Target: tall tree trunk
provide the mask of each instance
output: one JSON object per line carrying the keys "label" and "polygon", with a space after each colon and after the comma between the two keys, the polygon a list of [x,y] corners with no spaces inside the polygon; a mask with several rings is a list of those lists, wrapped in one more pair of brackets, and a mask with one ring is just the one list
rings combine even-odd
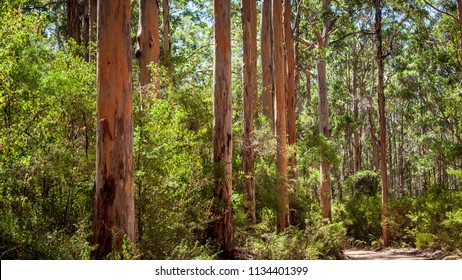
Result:
{"label": "tall tree trunk", "polygon": [[[158,5],[157,0],[140,0],[139,22],[137,40],[137,49],[135,53],[138,60],[139,68],[139,82],[142,87],[152,82],[151,72],[147,66],[152,62],[159,66],[160,58],[160,46],[158,24]],[[160,97],[160,89],[157,79],[153,84],[157,97]]]}
{"label": "tall tree trunk", "polygon": [[[328,42],[328,34],[331,29],[331,20],[326,17],[323,22],[323,29],[322,36],[318,36],[318,46],[321,56],[318,60],[317,67],[318,77],[319,99],[318,105],[319,115],[319,129],[321,134],[328,139],[330,138],[329,117],[328,101],[327,96],[328,92],[327,83],[327,61],[325,57],[325,48],[327,48]],[[331,194],[330,171],[330,165],[325,158],[326,157],[321,156],[321,164],[320,168],[322,179],[321,177],[320,192],[320,198],[323,216],[325,218],[331,219]],[[328,12],[330,4],[328,0],[322,0],[323,7],[323,11]]]}
{"label": "tall tree trunk", "polygon": [[310,69],[307,69],[306,73],[305,71],[306,83],[305,85],[307,104],[308,109],[311,105],[311,78]]}
{"label": "tall tree trunk", "polygon": [[[296,140],[296,123],[295,104],[296,106],[295,97],[295,56],[293,35],[291,25],[291,11],[292,9],[290,0],[284,0],[284,15],[283,19],[284,23],[284,40],[286,57],[285,55],[285,68],[287,72],[286,92],[287,104],[288,137],[288,144],[294,148],[295,148]],[[289,155],[288,163],[289,165],[289,182],[295,183],[296,177],[296,152],[295,151]]]}
{"label": "tall tree trunk", "polygon": [[[88,0],[89,2],[89,42],[96,43],[97,39],[97,0]],[[92,61],[96,60],[96,56],[94,52],[95,51],[90,50],[89,60]]]}
{"label": "tall tree trunk", "polygon": [[[357,79],[358,71],[358,60],[354,58],[353,63],[353,77],[352,81],[353,99],[354,97],[353,104],[353,114],[355,122],[359,123],[359,97],[360,99],[358,88],[358,77]],[[357,173],[360,169],[361,164],[360,145],[361,145],[360,138],[360,127],[356,126],[353,133],[353,173]]]}
{"label": "tall tree trunk", "polygon": [[382,236],[385,248],[390,245],[390,235],[388,221],[387,222],[388,214],[388,195],[387,172],[386,142],[386,123],[385,106],[384,83],[384,67],[383,63],[382,40],[381,6],[381,0],[375,0],[375,22],[377,52],[376,57],[378,68],[378,97],[380,133],[380,167],[382,190]]}
{"label": "tall tree trunk", "polygon": [[216,184],[216,188],[214,193],[217,219],[213,222],[213,235],[216,241],[220,245],[224,257],[229,258],[233,258],[232,235],[233,226],[232,223],[232,203],[231,199],[232,191],[232,183],[231,179],[232,171],[232,103],[231,80],[231,30],[230,7],[230,0],[214,0],[214,38],[215,42],[214,59],[214,87],[213,128],[213,161],[217,169],[215,174]]}
{"label": "tall tree trunk", "polygon": [[[379,156],[380,151],[380,147],[379,141],[377,138],[375,130],[374,115],[374,111],[372,97],[375,87],[375,83],[374,85],[375,78],[374,74],[375,70],[373,65],[372,67],[371,74],[371,81],[370,94],[367,95],[368,101],[368,116],[370,132],[371,137],[372,149],[373,154],[372,155],[372,168],[375,172],[379,172],[380,168],[379,164],[380,154]],[[365,81],[363,81],[364,85],[363,90],[365,86]]]}
{"label": "tall tree trunk", "polygon": [[[318,77],[319,95],[319,100],[318,104],[319,110],[319,129],[321,134],[327,138],[330,138],[329,121],[328,115],[329,115],[327,95],[327,63],[325,58],[320,58],[317,64]],[[320,197],[323,217],[330,219],[331,217],[331,195],[330,172],[330,166],[324,157],[321,157],[321,165],[320,169],[322,177],[321,181],[320,190]]]}
{"label": "tall tree trunk", "polygon": [[253,119],[255,110],[255,96],[257,96],[257,25],[257,13],[255,0],[242,0],[242,9],[241,13],[242,17],[243,41],[243,87],[244,109],[244,128],[243,151],[243,164],[245,176],[244,183],[244,191],[247,202],[247,206],[252,222],[256,223],[255,189],[254,174],[254,164],[253,129]]}
{"label": "tall tree trunk", "polygon": [[[83,15],[82,36],[85,49],[88,50],[89,42],[89,34],[90,30],[89,23],[90,1],[86,0],[83,4],[84,9],[83,14]],[[85,61],[89,61],[89,53],[87,50],[84,54],[84,57]]]}
{"label": "tall tree trunk", "polygon": [[274,94],[273,65],[272,32],[272,26],[271,21],[272,17],[271,6],[271,0],[262,0],[261,17],[261,46],[262,80],[262,113],[270,122],[272,130],[274,131]]}
{"label": "tall tree trunk", "polygon": [[67,0],[67,34],[69,39],[74,39],[74,41],[78,44],[80,44],[80,26],[79,11],[79,7],[78,0]]}
{"label": "tall tree trunk", "polygon": [[277,166],[278,180],[276,193],[278,206],[277,210],[278,222],[278,229],[282,232],[289,224],[289,212],[288,189],[287,171],[286,144],[286,110],[284,84],[284,72],[283,18],[282,0],[272,0],[272,18],[274,42],[274,55],[275,59],[274,76],[276,112],[276,128],[277,150]]}
{"label": "tall tree trunk", "polygon": [[[456,4],[458,17],[458,21],[462,29],[462,0],[456,0]],[[459,61],[461,68],[462,66],[462,31],[460,31],[459,34]]]}
{"label": "tall tree trunk", "polygon": [[163,28],[163,51],[164,63],[167,69],[168,73],[168,77],[172,83],[173,78],[171,56],[171,48],[170,27],[170,13],[169,0],[164,0],[162,1],[163,11],[163,18],[162,22]]}
{"label": "tall tree trunk", "polygon": [[96,259],[104,258],[111,251],[121,249],[125,234],[130,242],[135,242],[135,213],[133,189],[133,129],[132,106],[132,76],[130,26],[131,10],[130,0],[118,0],[116,1],[99,1],[98,29],[97,106],[97,137],[96,174],[94,200],[93,242],[99,246],[92,252],[92,257]]}

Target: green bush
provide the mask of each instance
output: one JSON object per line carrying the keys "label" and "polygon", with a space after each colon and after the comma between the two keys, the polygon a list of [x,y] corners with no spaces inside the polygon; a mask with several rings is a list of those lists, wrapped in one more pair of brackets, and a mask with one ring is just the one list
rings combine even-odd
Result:
{"label": "green bush", "polygon": [[380,188],[380,178],[379,174],[373,171],[367,170],[362,170],[349,177],[341,184],[345,194],[350,194],[351,196],[358,195],[367,195],[372,196],[377,195]]}
{"label": "green bush", "polygon": [[347,229],[348,235],[358,240],[370,242],[380,239],[381,233],[381,197],[376,195],[372,196],[366,195],[356,195],[349,198],[345,204],[345,211],[346,215],[345,220],[345,225]]}
{"label": "green bush", "polygon": [[453,250],[462,248],[462,237],[461,233],[462,223],[462,192],[449,190],[439,187],[434,187],[426,192],[423,196],[415,199],[414,204],[415,210],[406,215],[410,219],[410,223],[406,228],[406,232],[414,241],[415,246],[419,248],[433,248],[449,250]]}
{"label": "green bush", "polygon": [[256,226],[256,233],[251,236],[246,236],[246,251],[251,252],[256,259],[334,259],[340,257],[341,248],[341,244],[345,237],[346,231],[342,223],[338,222],[331,223],[323,219],[319,207],[313,204],[306,219],[304,230],[294,226],[290,227],[283,233],[278,233],[273,230],[276,228],[276,216],[273,210],[267,209],[263,209],[261,213],[262,222]]}

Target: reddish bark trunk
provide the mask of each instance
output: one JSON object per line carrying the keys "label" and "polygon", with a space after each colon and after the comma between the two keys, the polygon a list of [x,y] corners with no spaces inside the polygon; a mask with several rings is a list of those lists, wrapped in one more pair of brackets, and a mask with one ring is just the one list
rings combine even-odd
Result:
{"label": "reddish bark trunk", "polygon": [[127,235],[130,242],[135,242],[135,214],[133,190],[133,130],[132,107],[132,76],[130,27],[131,7],[129,0],[120,0],[116,1],[99,1],[98,31],[97,92],[98,96],[97,105],[97,143],[96,172],[94,202],[93,242],[99,246],[92,252],[92,257],[96,259],[104,258],[109,252],[121,249],[124,235]]}
{"label": "reddish bark trunk", "polygon": [[78,0],[67,0],[67,34],[69,39],[74,39],[74,41],[78,44],[80,44],[80,28],[79,11],[79,7]]}
{"label": "reddish bark trunk", "polygon": [[255,98],[257,95],[257,31],[256,25],[257,21],[256,0],[242,0],[242,17],[243,39],[243,87],[244,109],[244,129],[243,152],[243,164],[245,176],[244,183],[244,191],[247,202],[247,206],[252,222],[256,224],[255,184],[254,179],[254,164],[253,129],[253,123],[254,113],[257,111],[255,107]]}
{"label": "reddish bark trunk", "polygon": [[271,18],[271,0],[262,0],[261,33],[261,49],[262,71],[262,112],[265,117],[269,120],[271,125],[271,128],[274,132],[274,91],[273,68],[272,29]]}
{"label": "reddish bark trunk", "polygon": [[383,63],[382,40],[381,13],[381,0],[375,0],[375,23],[377,43],[377,51],[376,58],[378,66],[378,97],[380,133],[380,169],[382,184],[382,235],[384,246],[389,246],[390,242],[390,236],[387,218],[388,218],[388,195],[387,172],[386,142],[386,125],[385,106],[384,83],[384,68]]}
{"label": "reddish bark trunk", "polygon": [[152,79],[152,74],[147,66],[152,62],[159,66],[160,58],[160,46],[158,24],[158,5],[157,0],[140,0],[139,24],[138,28],[136,56],[138,60],[139,68],[139,80],[140,86],[144,86],[152,82],[154,82],[153,86],[157,96],[160,97],[160,90],[158,81]]}
{"label": "reddish bark trunk", "polygon": [[217,168],[215,173],[216,187],[214,194],[215,202],[215,214],[217,218],[213,223],[213,235],[215,240],[219,245],[225,258],[233,258],[232,232],[233,228],[232,221],[232,203],[231,199],[232,191],[232,183],[231,179],[232,171],[232,103],[231,80],[231,30],[230,7],[230,0],[214,0],[214,39],[215,43],[214,58],[214,101],[213,114],[213,161]]}
{"label": "reddish bark trunk", "polygon": [[289,213],[288,190],[286,147],[286,110],[284,84],[284,71],[283,18],[282,0],[272,0],[272,10],[274,45],[274,53],[275,61],[274,76],[276,111],[276,128],[277,150],[277,165],[278,181],[276,194],[278,205],[278,229],[282,232],[289,224]]}
{"label": "reddish bark trunk", "polygon": [[[295,104],[296,106],[295,97],[295,56],[293,35],[291,25],[291,5],[290,0],[284,0],[284,38],[286,58],[286,63],[285,68],[287,72],[286,92],[287,104],[288,137],[288,145],[295,148],[296,142],[296,123]],[[289,182],[295,183],[296,177],[296,153],[294,148],[294,152],[289,155],[288,163],[289,167]]]}

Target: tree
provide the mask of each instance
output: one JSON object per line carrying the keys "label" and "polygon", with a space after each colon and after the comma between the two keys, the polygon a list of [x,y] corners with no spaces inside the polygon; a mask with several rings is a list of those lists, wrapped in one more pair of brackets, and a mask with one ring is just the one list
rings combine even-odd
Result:
{"label": "tree", "polygon": [[171,52],[171,48],[170,27],[170,13],[169,0],[163,0],[162,3],[163,21],[162,19],[163,33],[163,54],[165,65],[169,73],[168,72],[168,76],[172,81],[172,75],[173,75],[172,71]]}
{"label": "tree", "polygon": [[272,16],[271,7],[271,0],[262,0],[261,13],[261,53],[262,75],[262,95],[261,99],[262,107],[262,112],[265,117],[269,120],[271,125],[271,129],[274,130],[274,91],[273,68],[272,28],[271,21]]}
{"label": "tree", "polygon": [[253,125],[254,113],[256,111],[254,98],[258,96],[257,91],[257,13],[255,0],[242,0],[241,16],[242,20],[243,38],[243,88],[244,110],[244,128],[243,151],[243,166],[245,179],[244,180],[244,191],[247,202],[247,206],[252,222],[256,223],[255,185],[254,178],[254,161],[255,157],[253,143]]}
{"label": "tree", "polygon": [[[328,42],[329,34],[333,27],[335,20],[328,16],[330,8],[330,0],[322,0],[323,20],[323,28],[322,33],[315,29],[314,31],[316,39],[317,39],[319,52],[321,57],[317,61],[319,101],[318,100],[319,118],[319,131],[326,139],[330,139],[329,114],[329,109],[327,96],[328,92],[327,81],[327,63],[325,51],[328,46]],[[323,216],[325,218],[331,219],[331,196],[330,173],[330,164],[324,156],[321,156],[321,171],[320,198]]]}
{"label": "tree", "polygon": [[[297,137],[296,133],[295,94],[296,85],[295,74],[295,57],[293,33],[291,26],[291,9],[292,9],[290,0],[284,0],[284,15],[283,19],[284,23],[284,40],[286,57],[285,55],[285,68],[287,72],[286,93],[287,104],[288,138],[288,142],[289,146],[295,146]],[[290,180],[296,180],[296,153],[294,149],[294,152],[290,154],[288,161],[290,167],[289,174]]]}
{"label": "tree", "polygon": [[231,79],[231,31],[230,0],[214,0],[214,39],[215,43],[214,56],[214,83],[213,116],[213,162],[216,166],[215,174],[216,188],[214,192],[216,220],[213,222],[212,229],[214,238],[219,245],[224,257],[229,258],[233,258],[232,235],[233,226],[232,223],[232,203],[231,199],[232,191],[232,183],[231,179],[232,171],[232,102]]}
{"label": "tree", "polygon": [[80,42],[80,32],[79,5],[79,1],[77,0],[67,0],[67,34],[68,38],[72,39],[79,44]]}
{"label": "tree", "polygon": [[131,7],[129,0],[120,0],[116,1],[98,1],[98,23],[97,112],[97,137],[96,174],[94,196],[93,229],[93,243],[99,245],[92,253],[92,258],[99,259],[104,258],[109,252],[120,249],[124,241],[124,235],[128,237],[129,242],[135,242],[135,213],[133,189],[133,130],[132,107],[132,76],[130,27]]}
{"label": "tree", "polygon": [[[147,66],[152,62],[159,66],[160,58],[160,54],[158,22],[158,4],[157,0],[140,0],[139,22],[137,40],[137,49],[135,53],[138,60],[139,68],[139,80],[140,86],[144,86],[152,82],[151,77],[151,72]],[[160,91],[158,83],[156,81],[154,85],[158,98],[160,95]]]}
{"label": "tree", "polygon": [[376,57],[378,72],[378,88],[379,123],[380,127],[379,129],[380,139],[380,167],[382,190],[382,235],[384,246],[389,246],[390,238],[389,228],[387,219],[388,215],[388,197],[387,174],[386,140],[386,124],[385,107],[384,84],[384,67],[383,60],[384,58],[382,48],[382,30],[381,7],[381,0],[374,0],[375,10],[375,18],[376,44],[377,50]]}
{"label": "tree", "polygon": [[[97,40],[97,0],[88,0],[89,2],[89,42],[96,42]],[[90,60],[91,61],[96,60],[96,56],[92,53],[90,53],[89,61]]]}
{"label": "tree", "polygon": [[274,41],[273,40],[274,54],[274,73],[275,97],[276,129],[277,151],[277,166],[278,180],[276,194],[278,205],[277,209],[278,223],[278,227],[279,231],[283,231],[289,224],[288,182],[287,178],[286,135],[286,109],[284,83],[284,72],[283,18],[282,0],[272,0],[272,22]]}

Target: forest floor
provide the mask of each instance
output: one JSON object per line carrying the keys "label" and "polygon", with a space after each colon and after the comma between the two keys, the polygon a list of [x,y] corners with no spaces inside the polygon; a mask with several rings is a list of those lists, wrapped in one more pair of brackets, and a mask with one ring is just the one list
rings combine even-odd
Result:
{"label": "forest floor", "polygon": [[348,248],[343,250],[344,255],[346,260],[441,260],[458,259],[458,256],[453,256],[445,252],[438,250],[423,250],[408,248],[401,248],[397,249],[393,248]]}

